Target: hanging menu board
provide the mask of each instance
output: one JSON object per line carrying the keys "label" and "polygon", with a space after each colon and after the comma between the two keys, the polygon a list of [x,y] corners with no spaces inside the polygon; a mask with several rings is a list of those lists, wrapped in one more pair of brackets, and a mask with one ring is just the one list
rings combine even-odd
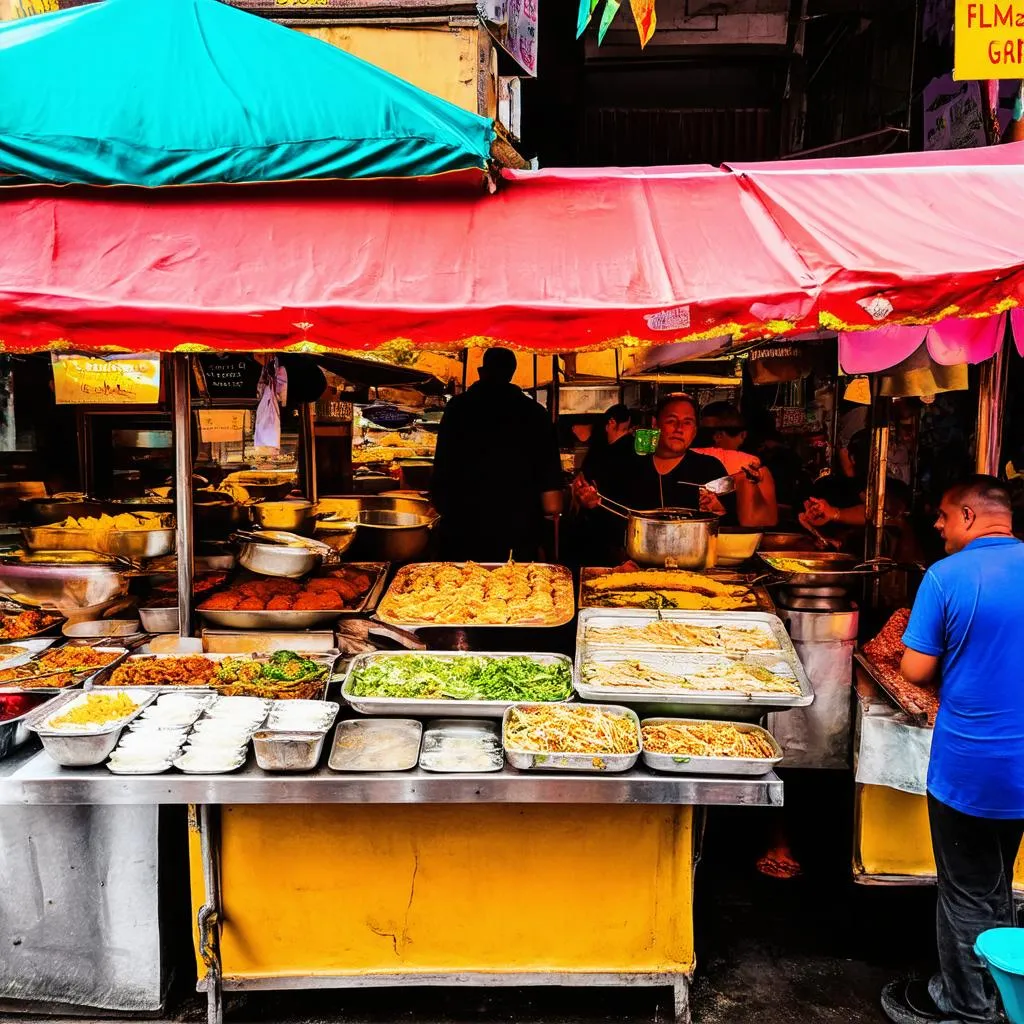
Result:
{"label": "hanging menu board", "polygon": [[262,367],[247,354],[204,355],[198,357],[206,383],[208,393],[211,399],[236,399],[240,401],[255,401]]}
{"label": "hanging menu board", "polygon": [[104,355],[81,355],[52,353],[52,362],[55,400],[57,404],[110,405],[152,405],[160,402],[160,358],[158,354]]}

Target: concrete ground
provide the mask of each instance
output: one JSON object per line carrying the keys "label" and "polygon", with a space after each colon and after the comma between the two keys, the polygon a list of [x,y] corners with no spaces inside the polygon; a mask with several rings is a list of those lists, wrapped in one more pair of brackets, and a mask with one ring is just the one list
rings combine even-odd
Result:
{"label": "concrete ground", "polygon": [[[900,973],[928,971],[934,955],[934,891],[930,888],[886,888],[854,885],[850,879],[851,813],[848,775],[811,788],[788,787],[790,832],[806,874],[790,883],[767,880],[758,875],[753,866],[780,815],[753,809],[722,809],[709,814],[697,880],[696,924],[698,967],[692,997],[695,1024],[885,1024],[877,1001],[882,984]],[[665,1022],[672,1018],[671,994],[667,990],[619,989],[377,989],[373,990],[269,993],[226,997],[226,1024],[522,1024],[596,1024],[600,1022]],[[197,1024],[205,1020],[205,1002],[184,978],[172,999],[166,1024]]]}

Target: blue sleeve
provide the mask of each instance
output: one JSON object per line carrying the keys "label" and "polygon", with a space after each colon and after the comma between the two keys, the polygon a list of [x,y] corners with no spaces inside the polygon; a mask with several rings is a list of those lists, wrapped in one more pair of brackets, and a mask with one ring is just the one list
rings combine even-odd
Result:
{"label": "blue sleeve", "polygon": [[945,600],[940,581],[930,569],[924,576],[915,600],[908,625],[903,637],[904,644],[909,648],[925,655],[938,656],[945,652]]}

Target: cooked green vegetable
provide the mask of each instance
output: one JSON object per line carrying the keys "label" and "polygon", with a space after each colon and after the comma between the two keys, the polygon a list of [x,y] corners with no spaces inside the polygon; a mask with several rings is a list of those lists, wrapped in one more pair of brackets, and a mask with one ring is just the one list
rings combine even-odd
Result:
{"label": "cooked green vegetable", "polygon": [[413,654],[397,654],[392,656],[376,657],[359,667],[353,674],[350,694],[361,697],[391,697],[395,698],[512,701],[559,701],[567,699],[572,693],[571,667],[562,661],[546,666],[527,656],[446,658]]}

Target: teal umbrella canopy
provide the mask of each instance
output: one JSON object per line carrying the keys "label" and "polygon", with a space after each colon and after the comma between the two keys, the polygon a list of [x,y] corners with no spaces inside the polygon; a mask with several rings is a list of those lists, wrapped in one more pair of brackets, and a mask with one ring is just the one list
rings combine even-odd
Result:
{"label": "teal umbrella canopy", "polygon": [[52,183],[125,184],[148,186],[225,182],[419,177],[486,167],[495,130],[488,120],[435,97],[331,45],[212,0],[104,0],[98,3],[0,25],[0,94],[15,100],[0,104],[0,176]]}

